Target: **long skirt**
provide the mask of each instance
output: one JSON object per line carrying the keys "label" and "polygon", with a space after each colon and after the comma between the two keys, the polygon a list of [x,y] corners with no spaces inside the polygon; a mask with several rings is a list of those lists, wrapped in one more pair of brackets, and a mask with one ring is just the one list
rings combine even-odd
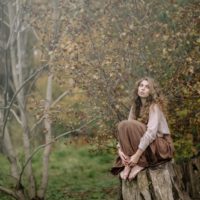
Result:
{"label": "long skirt", "polygon": [[[162,134],[161,137],[159,133],[159,137],[157,136],[155,140],[148,146],[141,156],[137,164],[138,165],[142,167],[151,167],[156,166],[164,162],[166,162],[172,159],[174,152],[174,148],[172,140],[170,134]],[[131,156],[136,153],[141,138],[147,129],[146,125],[136,120],[123,120],[125,121],[121,121],[118,125],[118,129],[116,133],[116,137],[124,154],[128,156]],[[119,174],[124,168],[124,166],[120,157],[118,156],[111,170],[111,174],[115,175]]]}

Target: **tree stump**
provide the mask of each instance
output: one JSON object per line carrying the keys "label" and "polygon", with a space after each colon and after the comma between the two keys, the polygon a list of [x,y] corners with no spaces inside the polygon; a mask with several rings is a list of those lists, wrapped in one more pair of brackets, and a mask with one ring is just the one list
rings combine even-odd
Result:
{"label": "tree stump", "polygon": [[158,166],[154,168],[149,168],[145,170],[140,172],[135,179],[129,182],[130,181],[122,181],[122,196],[123,200],[192,200],[189,196],[185,191],[184,185],[182,181],[182,176],[181,178],[179,173],[178,175],[179,170],[175,170],[173,165],[170,161],[166,163]]}

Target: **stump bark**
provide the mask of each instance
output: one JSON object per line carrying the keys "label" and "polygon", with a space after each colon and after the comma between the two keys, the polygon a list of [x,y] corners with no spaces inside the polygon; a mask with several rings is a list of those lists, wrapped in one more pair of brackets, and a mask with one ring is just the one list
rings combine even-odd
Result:
{"label": "stump bark", "polygon": [[182,181],[182,177],[179,170],[175,170],[177,169],[172,162],[168,162],[166,163],[158,166],[154,168],[149,168],[145,170],[140,172],[135,179],[129,182],[130,181],[122,181],[122,199],[125,200],[191,200],[191,199],[187,193],[186,193],[184,185]]}

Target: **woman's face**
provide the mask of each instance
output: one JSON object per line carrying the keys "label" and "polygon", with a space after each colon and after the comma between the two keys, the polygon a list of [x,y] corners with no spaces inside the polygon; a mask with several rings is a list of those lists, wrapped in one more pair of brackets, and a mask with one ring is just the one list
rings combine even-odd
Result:
{"label": "woman's face", "polygon": [[141,81],[138,87],[138,96],[142,98],[147,98],[149,96],[150,92],[149,84],[147,80],[142,80],[144,81]]}

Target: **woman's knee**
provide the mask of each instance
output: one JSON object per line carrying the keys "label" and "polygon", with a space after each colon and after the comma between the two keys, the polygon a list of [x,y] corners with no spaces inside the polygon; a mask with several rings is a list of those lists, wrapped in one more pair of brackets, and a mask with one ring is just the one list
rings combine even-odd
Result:
{"label": "woman's knee", "polygon": [[134,120],[124,120],[120,122],[119,121],[117,128],[118,126],[118,130],[123,129],[126,127],[130,127],[131,125],[131,127],[136,126],[145,126],[145,125],[138,121],[133,119]]}
{"label": "woman's knee", "polygon": [[124,120],[119,122],[117,128],[118,126],[118,130],[121,129],[122,129],[128,126],[132,126],[135,122],[133,122],[137,120]]}
{"label": "woman's knee", "polygon": [[120,121],[117,125],[118,130],[125,126],[126,126],[126,124],[128,120],[122,120],[124,121]]}

